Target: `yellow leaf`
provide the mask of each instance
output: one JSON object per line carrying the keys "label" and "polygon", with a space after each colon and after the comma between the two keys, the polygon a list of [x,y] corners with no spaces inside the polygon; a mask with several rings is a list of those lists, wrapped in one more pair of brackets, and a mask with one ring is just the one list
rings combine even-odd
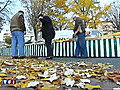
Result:
{"label": "yellow leaf", "polygon": [[65,0],[55,0],[56,6],[57,7],[61,8],[65,6]]}
{"label": "yellow leaf", "polygon": [[44,71],[48,69],[48,67],[42,67],[41,69]]}
{"label": "yellow leaf", "polygon": [[2,82],[2,78],[0,76],[0,82]]}
{"label": "yellow leaf", "polygon": [[36,79],[37,78],[34,73],[31,73],[29,77],[31,79]]}
{"label": "yellow leaf", "polygon": [[31,81],[27,80],[29,81],[25,80],[27,81],[22,81],[20,82],[21,88],[26,88],[27,87],[29,82]]}
{"label": "yellow leaf", "polygon": [[74,70],[78,73],[82,70],[77,69],[79,70]]}
{"label": "yellow leaf", "polygon": [[105,10],[109,10],[111,6],[112,5],[109,5],[105,7]]}
{"label": "yellow leaf", "polygon": [[16,72],[16,70],[9,69],[8,71],[7,69],[7,73],[11,74],[15,74]]}
{"label": "yellow leaf", "polygon": [[17,83],[12,86],[19,88],[17,87],[20,87],[20,83]]}
{"label": "yellow leaf", "polygon": [[47,80],[49,78],[42,78],[44,79],[40,79],[43,81]]}
{"label": "yellow leaf", "polygon": [[7,75],[3,73],[0,73],[0,77],[6,77]]}
{"label": "yellow leaf", "polygon": [[86,88],[91,90],[94,89],[100,89],[100,85],[94,85],[86,84],[85,87]]}
{"label": "yellow leaf", "polygon": [[60,85],[62,81],[60,80],[55,80],[57,81],[53,81],[52,84],[56,85]]}
{"label": "yellow leaf", "polygon": [[54,87],[43,87],[39,90],[56,90],[56,88]]}

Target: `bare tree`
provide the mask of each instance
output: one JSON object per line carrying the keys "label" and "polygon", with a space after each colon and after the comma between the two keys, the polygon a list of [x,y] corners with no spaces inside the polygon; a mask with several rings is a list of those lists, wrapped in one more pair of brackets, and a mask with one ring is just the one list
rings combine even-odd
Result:
{"label": "bare tree", "polygon": [[2,27],[4,23],[6,23],[7,20],[10,20],[9,16],[9,12],[10,12],[8,7],[6,6],[10,5],[11,1],[12,0],[3,0],[5,1],[0,1],[0,32],[2,29]]}
{"label": "bare tree", "polygon": [[115,30],[120,31],[120,2],[116,1],[117,2],[113,2],[111,5],[111,6],[110,10],[106,13],[109,15],[106,16],[107,20],[111,21],[111,22],[113,25],[114,31],[117,31]]}

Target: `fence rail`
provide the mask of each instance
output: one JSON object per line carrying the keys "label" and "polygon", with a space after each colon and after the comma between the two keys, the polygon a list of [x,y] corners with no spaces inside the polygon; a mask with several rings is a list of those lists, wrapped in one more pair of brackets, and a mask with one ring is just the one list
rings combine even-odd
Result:
{"label": "fence rail", "polygon": [[[120,38],[116,38],[114,39],[108,39],[92,40],[86,40],[86,44],[89,58],[90,57],[120,57]],[[72,41],[70,42],[57,42],[53,43],[53,52],[54,56],[66,56],[71,57],[69,56],[74,56],[75,52],[76,42]],[[29,45],[25,45],[25,55],[28,56],[34,55],[41,56],[47,56],[47,49],[45,45],[43,44],[27,44]],[[11,48],[2,48],[1,51],[1,56],[11,56],[12,53]]]}

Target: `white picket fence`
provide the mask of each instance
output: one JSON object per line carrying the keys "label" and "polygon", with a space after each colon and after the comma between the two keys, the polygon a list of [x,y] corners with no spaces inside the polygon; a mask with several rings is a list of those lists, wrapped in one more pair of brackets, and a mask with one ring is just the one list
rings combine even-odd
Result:
{"label": "white picket fence", "polygon": [[[120,38],[116,38],[114,39],[108,39],[92,40],[86,40],[86,44],[89,58],[90,57],[120,57]],[[70,42],[57,42],[53,43],[53,52],[54,56],[69,57],[71,57],[75,55],[75,52],[76,42],[72,41]],[[47,49],[45,45],[43,44],[29,44],[25,45],[25,55],[28,56],[34,55],[39,56],[47,56]],[[11,48],[2,48],[1,51],[1,56],[11,56]]]}

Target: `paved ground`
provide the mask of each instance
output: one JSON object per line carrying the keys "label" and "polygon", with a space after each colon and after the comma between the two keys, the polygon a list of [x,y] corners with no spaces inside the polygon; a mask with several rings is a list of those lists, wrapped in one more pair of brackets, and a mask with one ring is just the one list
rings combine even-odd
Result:
{"label": "paved ground", "polygon": [[[59,57],[54,57],[53,60],[56,61],[62,61],[71,62],[82,61],[96,63],[109,63],[113,65],[113,68],[110,69],[110,71],[117,70],[115,69],[120,70],[120,58],[84,58],[86,59],[78,58],[67,58],[63,57],[65,58]],[[101,86],[101,90],[113,90],[113,88],[120,88],[120,86],[110,80],[108,80],[100,81],[95,79],[91,79],[92,81],[92,83],[90,84],[96,85],[100,85]],[[0,90],[35,90],[31,88],[27,89],[26,87],[26,89],[22,89],[8,88],[0,88]],[[67,86],[68,90],[81,90],[83,89],[74,88],[76,87],[72,88],[68,87]],[[39,57],[38,60],[45,60],[45,57]],[[63,85],[62,85],[60,90],[66,90],[62,88],[67,87]],[[7,59],[11,57],[1,57],[0,58],[1,59],[6,59],[7,58]],[[120,90],[120,89],[116,89],[116,90]],[[96,90],[95,88],[94,90]]]}
{"label": "paved ground", "polygon": [[56,60],[61,61],[62,60],[70,62],[68,61],[72,62],[77,61],[83,61],[95,63],[109,63],[115,66],[111,69],[119,69],[120,71],[120,58],[88,58],[84,59],[76,58],[67,58],[69,59],[65,58],[56,58],[54,60],[58,61]]}
{"label": "paved ground", "polygon": [[[62,61],[71,62],[82,61],[96,63],[109,63],[113,65],[113,68],[110,69],[110,71],[116,70],[120,70],[120,58],[83,58],[85,59],[81,58],[64,58],[60,57],[62,58],[58,57],[53,58],[54,61]],[[120,86],[110,80],[98,81],[100,80],[95,79],[91,79],[92,83],[90,84],[96,85],[100,85],[101,86],[101,90],[113,90],[113,88],[120,88]],[[46,57],[42,57],[38,58],[38,60],[44,60],[45,58]],[[83,90],[81,89],[75,88],[71,88],[71,90]],[[64,89],[62,88],[67,86],[62,86],[61,90],[62,90]],[[116,89],[116,90],[120,90],[120,89]],[[66,87],[69,88],[71,87]],[[94,90],[96,90],[95,88]]]}
{"label": "paved ground", "polygon": [[[114,67],[110,69],[112,70],[115,70],[116,69],[120,70],[120,58],[83,58],[85,59],[81,58],[70,58],[58,57],[54,57],[53,60],[56,61],[62,61],[71,62],[82,61],[96,63],[109,63],[115,66],[112,66]],[[45,60],[45,57],[39,57],[38,60]]]}

